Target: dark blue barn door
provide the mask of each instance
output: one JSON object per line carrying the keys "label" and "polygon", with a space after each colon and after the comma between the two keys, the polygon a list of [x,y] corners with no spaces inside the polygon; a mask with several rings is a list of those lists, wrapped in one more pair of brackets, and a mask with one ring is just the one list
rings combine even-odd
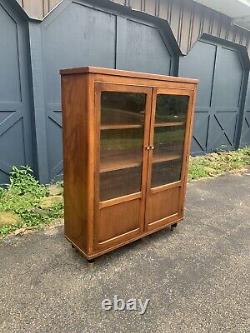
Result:
{"label": "dark blue barn door", "polygon": [[205,41],[199,41],[190,52],[187,56],[180,59],[180,76],[186,76],[200,79],[199,87],[192,150],[192,154],[201,154],[209,152],[225,150],[231,150],[236,148],[238,135],[238,123],[241,110],[241,104],[242,86],[244,77],[243,73],[244,69],[240,54],[236,49]]}
{"label": "dark blue barn door", "polygon": [[9,8],[6,1],[0,0],[0,184],[4,184],[8,182],[8,178],[10,170],[13,165],[23,165],[30,164],[33,168],[32,157],[32,146],[30,104],[28,80],[27,66],[28,58],[28,44],[26,38],[26,27],[25,23],[17,14],[13,9]]}
{"label": "dark blue barn door", "polygon": [[246,99],[245,108],[245,113],[243,119],[243,123],[241,141],[241,146],[243,147],[247,145],[250,145],[250,79],[249,77],[248,86],[247,95]]}

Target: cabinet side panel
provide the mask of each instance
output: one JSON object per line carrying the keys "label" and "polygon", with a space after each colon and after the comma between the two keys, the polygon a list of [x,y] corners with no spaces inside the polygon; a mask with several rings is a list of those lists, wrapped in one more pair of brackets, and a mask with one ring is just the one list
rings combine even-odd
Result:
{"label": "cabinet side panel", "polygon": [[87,158],[88,154],[87,145],[87,92],[86,75],[70,75],[62,76],[62,98],[63,120],[63,142],[64,164],[64,203],[65,233],[66,237],[86,253],[87,251],[87,194]]}

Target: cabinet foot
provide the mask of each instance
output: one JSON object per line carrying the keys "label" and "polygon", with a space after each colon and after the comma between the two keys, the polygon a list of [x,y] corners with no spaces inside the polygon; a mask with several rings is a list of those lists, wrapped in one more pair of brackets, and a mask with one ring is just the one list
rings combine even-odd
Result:
{"label": "cabinet foot", "polygon": [[95,263],[95,259],[87,259],[87,263],[91,265]]}
{"label": "cabinet foot", "polygon": [[76,252],[78,252],[78,250],[72,243],[71,245],[72,249]]}
{"label": "cabinet foot", "polygon": [[172,231],[176,228],[178,224],[176,223],[174,224],[172,224],[171,227],[171,231]]}

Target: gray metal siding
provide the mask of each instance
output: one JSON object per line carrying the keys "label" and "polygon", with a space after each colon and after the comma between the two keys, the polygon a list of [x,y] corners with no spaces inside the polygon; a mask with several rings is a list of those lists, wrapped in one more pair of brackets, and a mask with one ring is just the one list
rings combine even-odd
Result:
{"label": "gray metal siding", "polygon": [[183,53],[187,54],[194,44],[200,37],[201,35],[205,33],[242,45],[247,46],[250,55],[250,33],[247,31],[238,27],[231,25],[231,19],[226,16],[197,3],[191,0],[112,0],[113,2],[162,18],[168,22],[173,32],[179,46]]}
{"label": "gray metal siding", "polygon": [[40,18],[40,19],[47,15],[55,6],[61,2],[61,0],[17,0],[17,1],[27,12],[30,16],[36,18]]}

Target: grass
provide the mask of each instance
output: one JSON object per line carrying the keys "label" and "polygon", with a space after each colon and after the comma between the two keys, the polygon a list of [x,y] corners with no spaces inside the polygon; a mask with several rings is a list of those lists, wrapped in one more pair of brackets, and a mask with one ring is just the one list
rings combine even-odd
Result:
{"label": "grass", "polygon": [[36,229],[40,228],[44,225],[50,223],[54,220],[63,216],[63,207],[62,203],[52,203],[50,207],[41,208],[41,200],[49,195],[49,187],[42,185],[33,177],[32,170],[28,167],[21,167],[19,168],[13,167],[10,177],[10,184],[6,189],[0,188],[0,212],[8,212],[12,213],[14,217],[17,217],[18,222],[10,225],[8,224],[0,226],[0,237],[4,236],[15,231],[16,230],[21,228]]}
{"label": "grass", "polygon": [[190,181],[194,180],[198,180],[204,178],[213,177],[224,174],[224,173],[229,172],[238,171],[244,168],[250,164],[250,147],[247,147],[236,151],[216,153],[209,154],[205,156],[199,157],[191,157],[190,161],[189,174],[189,179]]}
{"label": "grass", "polygon": [[[63,204],[56,202],[44,207],[40,204],[44,199],[50,195],[50,186],[41,185],[33,176],[32,171],[29,167],[21,167],[19,168],[13,167],[10,177],[10,185],[6,188],[0,188],[0,213],[5,212],[13,214],[18,218],[18,222],[12,224],[0,225],[0,238],[21,229],[39,229],[46,225],[51,224],[56,219],[63,217]],[[189,181],[197,180],[210,177],[214,177],[229,172],[241,170],[250,164],[250,147],[236,151],[228,152],[214,153],[200,157],[191,157],[190,161],[189,176]]]}

